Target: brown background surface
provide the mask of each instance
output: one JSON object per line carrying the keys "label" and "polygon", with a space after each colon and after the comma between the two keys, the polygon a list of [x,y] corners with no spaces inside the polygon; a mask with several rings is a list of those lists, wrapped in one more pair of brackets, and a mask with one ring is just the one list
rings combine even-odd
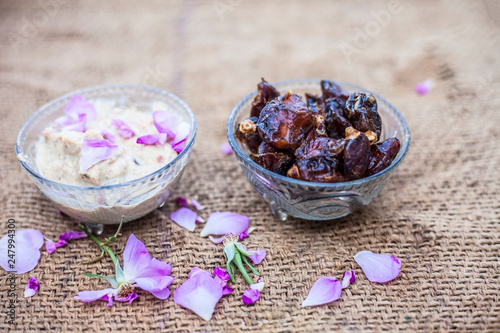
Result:
{"label": "brown background surface", "polygon": [[[16,325],[7,324],[7,274],[0,272],[0,326],[2,330],[34,331],[42,329],[108,331],[128,330],[196,332],[235,331],[303,332],[322,331],[500,331],[499,233],[500,95],[500,7],[496,1],[437,1],[401,2],[402,12],[392,15],[382,28],[370,13],[388,9],[389,1],[248,1],[230,0],[202,1],[0,1],[0,234],[6,234],[6,219],[15,218],[19,229],[34,227],[53,240],[61,233],[74,229],[72,218],[63,218],[23,172],[14,155],[15,136],[28,117],[42,105],[67,92],[94,85],[128,83],[152,85],[179,95],[191,106],[200,125],[196,144],[178,193],[199,199],[207,208],[202,215],[206,218],[211,211],[231,211],[248,215],[256,230],[244,243],[251,248],[267,248],[268,256],[259,267],[266,285],[259,302],[247,308],[241,300],[245,280],[238,278],[233,294],[222,299],[209,323],[174,303],[172,298],[162,301],[143,291],[132,305],[120,303],[108,308],[103,301],[85,304],[73,299],[79,290],[104,289],[105,282],[80,275],[85,271],[112,275],[110,261],[87,266],[80,263],[98,253],[89,239],[78,240],[50,255],[43,250],[39,265],[32,272],[17,276],[18,303]],[[222,156],[218,146],[225,141],[226,120],[233,106],[256,86],[262,75],[270,82],[296,78],[325,78],[353,83],[378,93],[395,105],[406,118],[412,134],[412,146],[402,166],[377,198],[365,209],[340,220],[314,222],[291,219],[285,223],[277,221],[243,175],[234,156]],[[175,280],[170,288],[174,292],[194,265],[209,270],[224,263],[220,247],[199,236],[200,225],[193,234],[173,224],[167,217],[172,204],[124,227],[123,241],[133,232],[146,244],[151,254],[173,265]],[[360,249],[386,253],[400,257],[403,267],[398,279],[383,285],[370,283],[352,258]],[[300,305],[315,280],[324,274],[340,278],[344,270],[354,268],[359,276],[336,303],[303,309]],[[38,294],[26,300],[21,293],[32,274],[42,282]],[[437,84],[427,96],[418,96],[413,89],[415,83],[431,77]],[[350,44],[356,51],[348,58],[342,50],[342,43]],[[371,36],[366,40],[356,39],[367,27]]]}

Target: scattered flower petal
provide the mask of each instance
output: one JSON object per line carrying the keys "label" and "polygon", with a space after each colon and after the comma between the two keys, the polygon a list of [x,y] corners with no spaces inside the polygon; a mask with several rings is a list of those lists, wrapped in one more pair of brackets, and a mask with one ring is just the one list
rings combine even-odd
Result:
{"label": "scattered flower petal", "polygon": [[166,111],[155,111],[153,114],[153,122],[159,133],[163,133],[167,134],[168,139],[174,139],[176,135],[175,136],[174,129],[176,128],[179,121],[178,117],[176,115]]}
{"label": "scattered flower petal", "polygon": [[58,210],[59,214],[63,217],[67,217],[68,215],[62,211],[60,210]]}
{"label": "scattered flower petal", "polygon": [[[0,239],[0,251],[3,255],[0,256],[0,265],[4,270],[18,274],[23,274],[35,268],[39,261],[41,254],[40,249],[44,244],[44,238],[41,232],[33,229],[22,229],[20,230],[16,230],[15,233],[11,233],[4,236]],[[11,258],[8,256],[9,240],[14,240],[15,244],[15,257]],[[14,263],[8,261],[16,258]]]}
{"label": "scattered flower petal", "polygon": [[45,242],[46,251],[50,254],[52,254],[56,249],[57,248],[56,243],[51,240],[47,239]]}
{"label": "scattered flower petal", "polygon": [[332,302],[338,300],[340,297],[342,289],[341,283],[334,277],[323,276],[318,279],[314,284],[309,292],[308,296],[302,303],[302,307],[308,306],[312,306],[324,304]]}
{"label": "scattered flower petal", "polygon": [[82,96],[77,95],[72,97],[66,106],[64,111],[67,116],[75,120],[81,115],[86,115],[87,121],[90,122],[96,119],[96,112],[95,107]]}
{"label": "scattered flower petal", "polygon": [[219,268],[221,267],[216,267],[213,272],[215,276],[219,277],[221,280],[226,281],[230,279],[230,276],[226,269]]}
{"label": "scattered flower petal", "polygon": [[256,302],[260,297],[260,291],[257,289],[250,288],[246,290],[245,290],[242,297],[243,302],[247,305],[250,305]]}
{"label": "scattered flower petal", "polygon": [[415,86],[415,90],[418,94],[423,95],[427,94],[428,93],[434,88],[435,84],[433,80],[432,79],[428,79],[428,80],[421,82],[417,83]]}
{"label": "scattered flower petal", "polygon": [[185,122],[181,122],[175,131],[175,137],[172,143],[172,147],[176,152],[180,153],[185,147],[185,143],[191,131],[191,127],[189,123]]}
{"label": "scattered flower petal", "polygon": [[174,293],[174,302],[192,311],[202,318],[207,321],[211,319],[216,305],[222,297],[222,292],[223,288],[220,283],[218,278],[213,278],[210,273],[206,274],[202,273],[192,274]]}
{"label": "scattered flower petal", "polygon": [[60,240],[69,241],[73,240],[87,237],[86,233],[82,231],[70,231],[60,235],[59,238]]}
{"label": "scattered flower petal", "polygon": [[354,256],[354,260],[359,264],[369,281],[374,282],[383,283],[388,282],[396,278],[399,274],[401,270],[401,263],[398,258],[385,254],[376,254],[370,251],[360,251]]}
{"label": "scattered flower petal", "polygon": [[81,150],[81,155],[79,163],[81,171],[85,171],[94,165],[100,162],[113,157],[118,151],[118,146],[110,143],[109,141],[101,139],[84,139]]}
{"label": "scattered flower petal", "polygon": [[113,119],[112,121],[112,125],[116,127],[118,129],[118,133],[124,138],[128,139],[134,136],[135,133],[127,123],[120,119]]}
{"label": "scattered flower petal", "polygon": [[349,286],[350,284],[355,282],[355,271],[351,269],[352,270],[348,270],[343,274],[342,287],[343,288],[345,288]]}
{"label": "scattered flower petal", "polygon": [[36,294],[40,285],[38,281],[35,276],[31,276],[30,280],[29,280],[24,292],[24,297],[31,297]]}
{"label": "scattered flower petal", "polygon": [[223,286],[222,294],[223,296],[231,294],[234,290],[233,288],[226,284],[227,285]]}
{"label": "scattered flower petal", "polygon": [[203,238],[209,235],[223,235],[232,233],[235,234],[239,234],[247,230],[249,226],[249,217],[235,213],[227,212],[214,212],[209,215],[208,220],[200,234]]}
{"label": "scattered flower petal", "polygon": [[233,151],[231,147],[228,143],[223,143],[222,145],[221,143],[220,149],[223,154],[228,155],[229,155],[233,153]]}
{"label": "scattered flower petal", "polygon": [[222,243],[225,237],[225,236],[226,235],[222,236],[219,238],[215,238],[211,236],[209,236],[209,238],[213,243],[218,244]]}
{"label": "scattered flower petal", "polygon": [[187,198],[186,198],[182,196],[179,196],[175,198],[175,202],[180,206],[182,207],[186,207],[188,206],[188,202]]}
{"label": "scattered flower petal", "polygon": [[165,299],[169,297],[170,293],[168,286],[173,282],[174,278],[170,276],[171,270],[171,266],[166,263],[151,257],[144,244],[131,233],[123,252],[123,260],[124,264],[122,269],[118,261],[116,261],[116,277],[103,277],[114,287],[96,291],[81,291],[75,298],[85,302],[91,302],[97,300],[104,300],[108,302],[107,306],[113,306],[113,300],[124,302],[127,301],[130,303],[138,297],[134,289],[139,288],[149,292],[159,299]]}
{"label": "scattered flower petal", "polygon": [[267,254],[265,250],[261,249],[256,249],[258,250],[250,250],[246,252],[251,255],[250,256],[249,258],[250,258],[254,264],[259,264],[262,262],[266,255]]}
{"label": "scattered flower petal", "polygon": [[194,207],[195,209],[199,211],[204,209],[205,207],[198,202],[197,200],[192,199],[190,202],[190,206]]}
{"label": "scattered flower petal", "polygon": [[247,232],[243,232],[238,235],[239,240],[243,240],[245,238],[249,237],[248,233]]}
{"label": "scattered flower petal", "polygon": [[157,133],[155,134],[151,134],[139,137],[137,139],[136,143],[146,145],[154,145],[158,144],[162,146],[166,143],[167,139],[167,134],[163,133]]}
{"label": "scattered flower petal", "polygon": [[265,285],[265,283],[263,282],[257,282],[259,283],[255,283],[251,285],[250,286],[251,289],[256,289],[260,291],[262,291]]}
{"label": "scattered flower petal", "polygon": [[114,143],[116,142],[116,138],[113,134],[106,130],[102,130],[101,133],[102,137],[106,140],[107,140],[112,143]]}
{"label": "scattered flower petal", "polygon": [[197,213],[185,207],[181,207],[181,208],[174,212],[170,214],[170,219],[180,226],[192,232],[195,230],[196,225]]}
{"label": "scattered flower petal", "polygon": [[197,216],[196,220],[196,224],[200,224],[205,222],[205,221],[201,216]]}

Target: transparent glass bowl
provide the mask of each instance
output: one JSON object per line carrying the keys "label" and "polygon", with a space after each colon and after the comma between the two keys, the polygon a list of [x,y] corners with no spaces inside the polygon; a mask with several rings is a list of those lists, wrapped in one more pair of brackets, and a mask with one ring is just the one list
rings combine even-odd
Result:
{"label": "transparent glass bowl", "polygon": [[[342,217],[365,205],[369,204],[386,184],[406,155],[410,145],[410,135],[408,127],[404,119],[398,111],[384,99],[376,94],[372,93],[377,99],[379,112],[383,122],[383,126],[380,140],[382,141],[395,134],[400,141],[401,147],[396,158],[388,168],[372,176],[357,180],[339,183],[320,183],[297,180],[271,172],[262,167],[250,159],[248,149],[236,139],[235,134],[238,124],[249,117],[252,101],[258,93],[255,91],[241,100],[231,112],[227,126],[227,134],[229,142],[247,179],[269,205],[274,215],[284,222],[288,216],[309,220],[329,220]],[[290,90],[302,96],[307,92],[321,96],[320,79],[300,79],[280,82],[273,85],[283,94]],[[335,82],[349,92],[361,91],[370,92],[367,90],[347,83]]]}
{"label": "transparent glass bowl", "polygon": [[[19,132],[16,143],[16,154],[21,165],[38,187],[61,211],[78,220],[95,224],[118,224],[123,216],[125,222],[139,218],[162,206],[172,194],[188,161],[195,139],[197,127],[195,116],[185,102],[168,92],[149,87],[134,85],[110,85],[93,87],[73,92],[58,98],[45,105],[29,118]],[[61,116],[65,107],[71,98],[76,95],[81,95],[92,103],[96,100],[104,100],[112,106],[123,108],[134,107],[139,111],[151,113],[160,109],[174,112],[191,125],[192,130],[184,149],[174,160],[155,172],[141,178],[119,184],[103,186],[78,186],[63,184],[46,178],[39,174],[35,161],[35,146],[38,141],[42,131],[57,118]]]}

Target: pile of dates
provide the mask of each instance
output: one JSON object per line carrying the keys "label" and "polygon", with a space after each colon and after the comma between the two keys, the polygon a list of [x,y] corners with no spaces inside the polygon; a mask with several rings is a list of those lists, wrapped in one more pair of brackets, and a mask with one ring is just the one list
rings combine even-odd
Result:
{"label": "pile of dates", "polygon": [[377,102],[374,96],[365,92],[346,93],[341,87],[330,81],[321,80],[322,97],[305,93],[305,102],[302,97],[290,91],[282,95],[270,84],[263,79],[258,85],[258,94],[253,101],[250,117],[238,125],[236,137],[249,148],[251,159],[270,171],[296,179],[307,181],[328,183],[350,181],[373,175],[388,167],[396,156],[400,148],[400,142],[395,136],[382,142],[378,142],[382,128],[382,121],[377,109]]}

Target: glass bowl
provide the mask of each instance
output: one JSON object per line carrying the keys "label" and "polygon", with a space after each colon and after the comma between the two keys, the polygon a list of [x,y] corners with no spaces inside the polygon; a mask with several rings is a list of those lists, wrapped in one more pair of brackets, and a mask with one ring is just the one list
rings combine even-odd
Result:
{"label": "glass bowl", "polygon": [[[139,218],[162,206],[172,194],[181,177],[184,168],[188,161],[195,139],[197,127],[195,117],[187,104],[171,93],[154,88],[136,85],[110,85],[93,87],[69,93],[52,101],[41,108],[27,120],[18,135],[15,148],[18,159],[23,168],[38,187],[61,211],[72,217],[81,221],[96,224],[118,224],[123,216],[125,223]],[[185,149],[172,161],[160,169],[144,177],[118,184],[102,186],[83,186],[69,185],[50,180],[39,174],[35,161],[35,146],[38,141],[42,131],[57,118],[61,116],[65,107],[71,98],[76,95],[81,95],[90,102],[96,101],[103,102],[110,106],[123,108],[134,107],[139,111],[151,113],[156,110],[172,111],[185,121],[191,124],[191,132],[186,142]]]}
{"label": "glass bowl", "polygon": [[[380,142],[394,135],[400,140],[401,146],[400,151],[390,166],[381,172],[359,180],[336,183],[321,183],[298,180],[274,173],[262,167],[250,159],[248,149],[236,139],[235,134],[238,124],[249,117],[253,99],[259,93],[255,91],[241,100],[235,107],[230,114],[227,126],[227,134],[229,142],[236,156],[245,175],[251,184],[269,205],[274,215],[284,222],[288,216],[309,220],[329,220],[339,218],[347,215],[359,208],[370,203],[386,184],[406,155],[410,145],[410,134],[406,122],[399,112],[383,98],[371,92],[377,98],[379,111],[383,124]],[[290,90],[302,96],[307,92],[321,96],[320,79],[300,79],[274,83],[274,87],[282,94]],[[357,91],[370,91],[350,84],[339,82],[335,82],[350,93]]]}

